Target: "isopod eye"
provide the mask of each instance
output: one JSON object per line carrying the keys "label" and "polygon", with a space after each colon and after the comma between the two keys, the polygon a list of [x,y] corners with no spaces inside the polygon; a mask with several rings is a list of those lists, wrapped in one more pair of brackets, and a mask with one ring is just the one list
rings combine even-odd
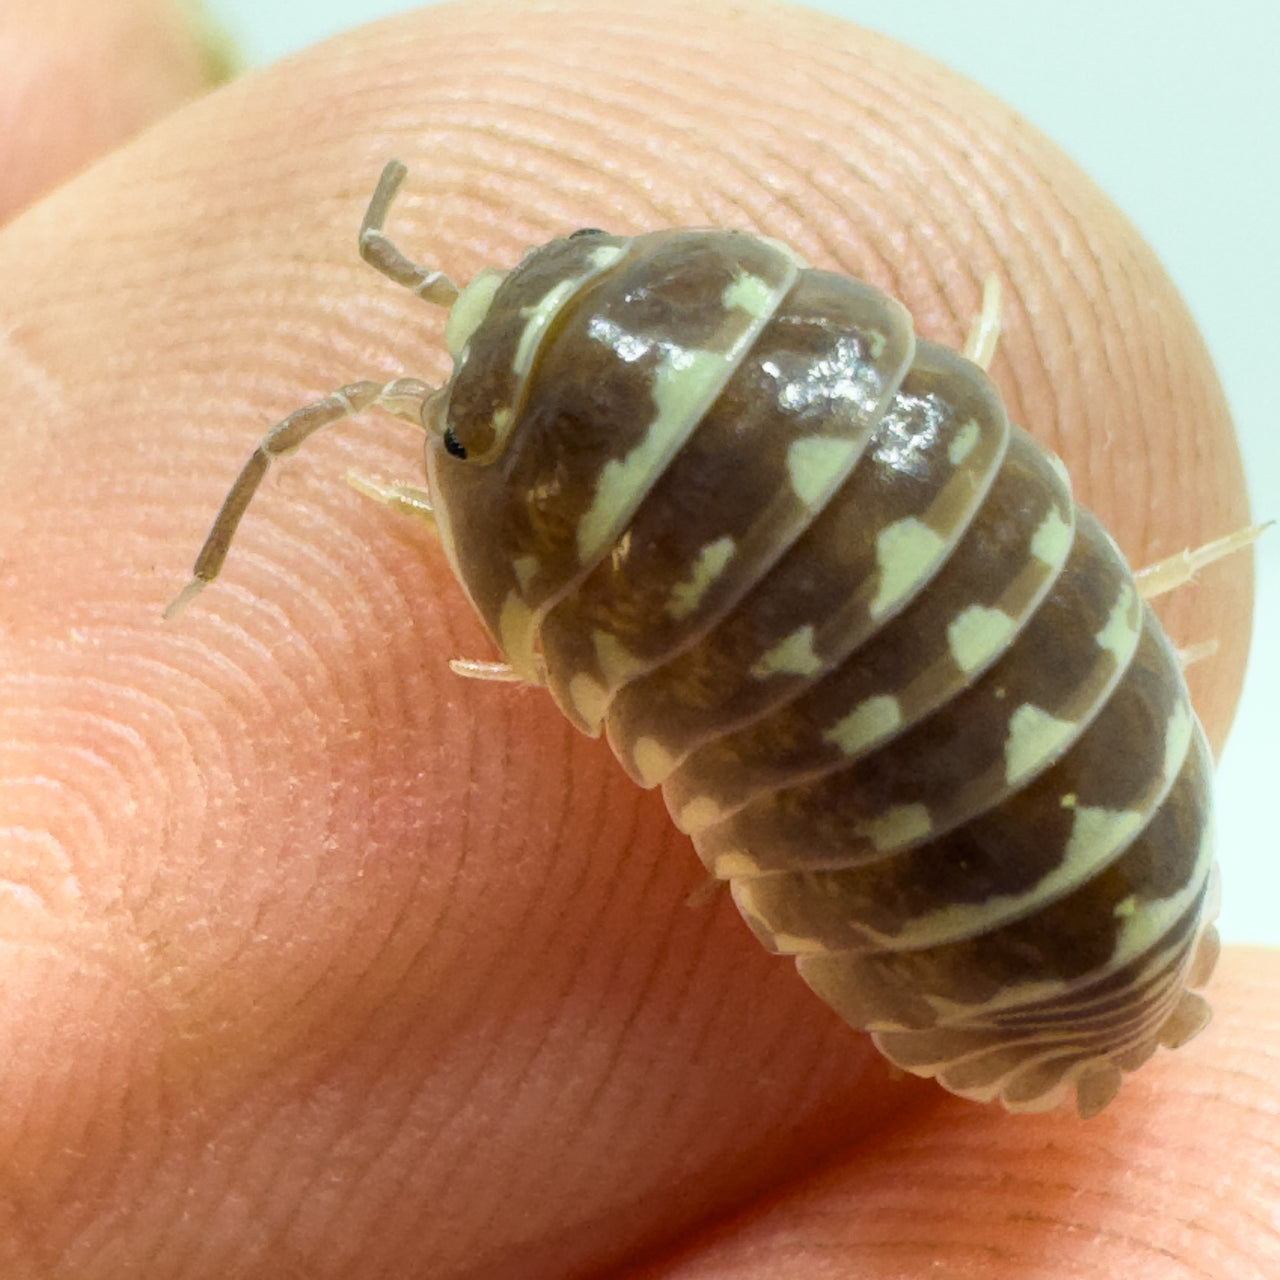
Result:
{"label": "isopod eye", "polygon": [[582,228],[571,233],[568,239],[576,239],[588,236],[608,234],[599,228]]}
{"label": "isopod eye", "polygon": [[455,458],[463,459],[467,458],[467,449],[458,441],[451,427],[443,432],[443,442],[446,452]]}

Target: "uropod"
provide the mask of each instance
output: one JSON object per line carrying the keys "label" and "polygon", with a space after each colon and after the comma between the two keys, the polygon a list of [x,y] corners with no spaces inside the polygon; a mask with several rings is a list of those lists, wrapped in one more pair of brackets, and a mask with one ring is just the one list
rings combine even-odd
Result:
{"label": "uropod", "polygon": [[907,310],[865,282],[808,267],[781,243],[732,230],[676,229],[626,237],[585,229],[531,250],[513,270],[484,269],[463,288],[406,258],[381,230],[405,168],[386,167],[360,229],[361,256],[393,280],[450,309],[445,334],[454,372],[440,389],[411,378],[351,384],[287,417],[265,436],[231,488],[171,617],[219,573],[235,529],[270,463],[321,427],[376,404],[426,430],[426,489],[361,481],[362,490],[433,521],[454,574],[503,655],[502,664],[454,663],[461,671],[543,685],[576,728],[606,738],[624,769],[643,787],[661,786],[670,812],[766,948],[793,956],[804,981],[897,1065],[963,1096],[1036,1112],[1074,1095],[1081,1114],[1095,1114],[1157,1046],[1177,1047],[1207,1023],[1203,985],[1217,957],[1208,746],[1190,705],[1177,655],[1144,600],[1252,537],[1250,529],[1134,576],[1099,521],[1074,504],[1063,464],[1009,420],[985,370],[999,329],[993,288],[963,355],[915,338]]}

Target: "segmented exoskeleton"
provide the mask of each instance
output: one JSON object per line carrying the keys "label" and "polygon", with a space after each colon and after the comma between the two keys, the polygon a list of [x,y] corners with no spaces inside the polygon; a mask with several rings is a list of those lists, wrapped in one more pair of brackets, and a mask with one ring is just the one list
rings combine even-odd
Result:
{"label": "segmented exoskeleton", "polygon": [[1043,1110],[1074,1090],[1082,1113],[1096,1112],[1158,1044],[1179,1045],[1208,1019],[1198,994],[1215,958],[1208,757],[1174,652],[1101,524],[1074,504],[1062,464],[1008,420],[993,384],[974,361],[915,337],[905,308],[864,282],[807,267],[782,244],[731,230],[670,230],[628,238],[587,230],[530,251],[513,271],[485,270],[463,290],[403,258],[380,229],[404,170],[389,165],[361,230],[362,253],[389,276],[452,308],[445,334],[455,371],[438,391],[413,380],[354,384],[287,419],[266,438],[231,492],[177,608],[218,571],[234,528],[270,460],[324,424],[376,402],[426,427],[428,491],[372,487],[398,506],[430,506],[453,570],[517,678],[544,685],[579,730],[605,734],[622,765],[643,787],[662,786],[669,809],[766,947],[793,956],[805,981],[895,1063],[970,1098],[999,1099],[1012,1110]]}

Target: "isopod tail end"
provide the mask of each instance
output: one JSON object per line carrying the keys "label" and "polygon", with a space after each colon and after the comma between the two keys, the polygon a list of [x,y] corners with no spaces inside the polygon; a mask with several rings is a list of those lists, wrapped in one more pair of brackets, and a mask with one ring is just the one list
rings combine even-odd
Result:
{"label": "isopod tail end", "polygon": [[1165,1048],[1176,1049],[1187,1043],[1205,1029],[1212,1017],[1211,1007],[1206,999],[1195,992],[1185,991],[1173,1011],[1160,1028],[1159,1041]]}
{"label": "isopod tail end", "polygon": [[1206,985],[1213,973],[1221,953],[1221,941],[1216,927],[1211,924],[1207,924],[1198,942],[1192,962],[1185,981],[1187,988],[1196,989]]}
{"label": "isopod tail end", "polygon": [[1117,1096],[1123,1080],[1123,1071],[1112,1063],[1105,1063],[1089,1070],[1081,1075],[1076,1082],[1076,1101],[1078,1113],[1081,1119],[1089,1119],[1101,1112]]}

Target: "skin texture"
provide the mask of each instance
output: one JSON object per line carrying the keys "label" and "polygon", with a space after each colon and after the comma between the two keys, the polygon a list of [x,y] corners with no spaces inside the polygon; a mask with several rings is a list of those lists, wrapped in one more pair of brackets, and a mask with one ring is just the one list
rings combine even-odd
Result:
{"label": "skin texture", "polygon": [[113,0],[107,5],[82,0],[43,0],[39,3],[7,3],[0,12],[0,57],[3,61],[4,85],[0,93],[0,137],[5,138],[5,164],[0,179],[0,223],[8,220],[28,204],[99,156],[225,77],[229,68],[212,30],[198,31],[191,27],[191,12],[168,0]]}
{"label": "skin texture", "polygon": [[[634,230],[684,223],[743,225],[787,240],[814,263],[856,272],[903,298],[923,334],[959,346],[988,271],[1005,282],[1008,325],[992,370],[1015,417],[1056,448],[1137,564],[1246,523],[1240,467],[1220,389],[1187,314],[1147,248],[1088,181],[1005,107],[912,53],[813,14],[745,5],[561,5],[440,7],[346,36],[188,107],[32,209],[0,236],[0,645],[0,805],[4,892],[0,897],[0,1275],[50,1277],[883,1277],[1265,1276],[1277,1271],[1274,954],[1229,952],[1210,991],[1218,1018],[1189,1048],[1156,1056],[1100,1118],[1009,1117],[900,1078],[746,933],[725,894],[686,908],[702,873],[655,796],[635,790],[601,745],[576,736],[541,693],[458,680],[445,659],[493,656],[429,532],[351,491],[345,470],[413,481],[421,474],[414,432],[374,416],[331,429],[267,479],[219,583],[173,624],[161,621],[232,475],[268,424],[305,401],[355,377],[444,376],[443,318],[358,262],[354,232],[379,169],[394,154],[411,174],[387,227],[407,251],[461,278],[579,224]],[[1220,653],[1191,672],[1195,701],[1218,744],[1239,690],[1250,604],[1249,558],[1240,556],[1160,605],[1180,644],[1218,636]]]}

